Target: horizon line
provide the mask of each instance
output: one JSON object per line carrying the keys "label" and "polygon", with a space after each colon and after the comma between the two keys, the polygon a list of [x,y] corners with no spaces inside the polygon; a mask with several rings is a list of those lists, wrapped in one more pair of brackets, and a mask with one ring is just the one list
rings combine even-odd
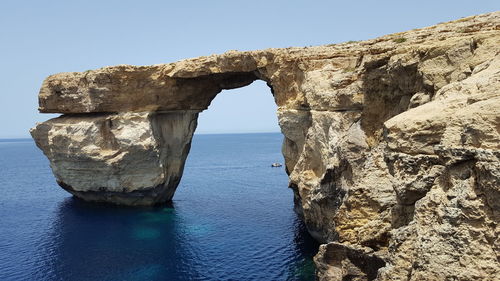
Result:
{"label": "horizon line", "polygon": [[[281,131],[252,131],[248,132],[198,132],[200,133],[195,132],[194,135],[212,135],[241,134],[259,134],[282,133]],[[27,136],[23,136],[25,137],[0,137],[0,140],[21,140],[28,139],[32,140],[32,138]]]}

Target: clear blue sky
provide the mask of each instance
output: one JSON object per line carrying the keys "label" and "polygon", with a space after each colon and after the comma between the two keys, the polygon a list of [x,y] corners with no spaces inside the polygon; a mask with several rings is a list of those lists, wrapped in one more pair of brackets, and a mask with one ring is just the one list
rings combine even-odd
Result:
{"label": "clear blue sky", "polygon": [[[37,113],[37,94],[43,78],[54,73],[72,71],[83,71],[109,65],[124,64],[144,65],[171,62],[186,58],[223,52],[227,50],[249,50],[278,47],[318,45],[373,38],[382,35],[430,25],[466,16],[500,10],[499,0],[483,1],[381,1],[256,1],[201,1],[184,0],[172,1],[123,0],[49,1],[0,0],[0,138],[28,137],[28,129],[38,122],[55,116]],[[210,109],[201,115],[198,132],[216,132],[279,131],[276,121],[274,105],[269,91],[264,84],[257,82],[248,87],[224,92],[217,97]]]}

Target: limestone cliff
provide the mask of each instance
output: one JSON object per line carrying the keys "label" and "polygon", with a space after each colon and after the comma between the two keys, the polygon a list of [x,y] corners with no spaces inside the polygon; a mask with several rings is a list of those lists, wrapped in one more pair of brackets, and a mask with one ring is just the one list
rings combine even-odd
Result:
{"label": "limestone cliff", "polygon": [[493,280],[500,275],[499,251],[500,185],[500,11],[364,41],[305,48],[294,48],[228,53],[150,66],[119,65],[80,73],[64,73],[51,76],[44,81],[39,96],[40,112],[65,113],[60,117],[37,125],[31,132],[38,145],[49,159],[59,184],[74,195],[87,200],[132,205],[147,205],[171,200],[181,176],[184,163],[196,125],[197,113],[205,109],[220,91],[245,86],[258,79],[267,81],[278,107],[279,124],[284,135],[283,150],[297,209],[302,215],[310,233],[323,244],[315,260],[320,280]]}
{"label": "limestone cliff", "polygon": [[133,113],[100,113],[73,115],[66,115],[38,124],[32,131],[38,146],[43,148],[45,155],[49,158],[52,170],[60,186],[77,197],[90,201],[101,201],[127,205],[151,205],[167,201],[171,199],[180,180],[193,133],[197,122],[197,112],[186,111],[165,113],[155,112]]}

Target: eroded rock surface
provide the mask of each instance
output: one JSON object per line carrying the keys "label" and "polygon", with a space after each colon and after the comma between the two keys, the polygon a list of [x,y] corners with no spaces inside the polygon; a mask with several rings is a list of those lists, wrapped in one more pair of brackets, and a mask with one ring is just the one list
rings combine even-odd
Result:
{"label": "eroded rock surface", "polygon": [[60,186],[76,196],[85,200],[130,205],[150,205],[171,200],[181,177],[185,160],[190,148],[191,138],[196,126],[198,112],[187,112],[105,113],[96,113],[73,116],[66,115],[38,124],[31,132],[37,144],[49,159],[52,170]]}
{"label": "eroded rock surface", "polygon": [[494,280],[500,276],[499,250],[500,172],[500,11],[369,40],[317,47],[277,49],[228,53],[150,66],[115,66],[79,73],[64,73],[51,76],[44,81],[39,97],[40,111],[64,113],[61,117],[36,125],[31,134],[49,159],[58,183],[76,196],[91,201],[102,201],[130,205],[147,205],[170,200],[180,179],[199,111],[206,109],[219,91],[245,86],[258,79],[267,81],[278,107],[278,120],[284,136],[283,151],[297,210],[302,215],[310,233],[323,244],[315,260],[320,280]]}

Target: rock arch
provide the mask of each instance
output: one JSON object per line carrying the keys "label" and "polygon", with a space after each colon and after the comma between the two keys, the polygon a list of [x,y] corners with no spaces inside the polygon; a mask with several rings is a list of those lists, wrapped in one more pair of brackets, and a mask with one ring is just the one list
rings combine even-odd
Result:
{"label": "rock arch", "polygon": [[285,99],[276,97],[271,79],[266,74],[266,63],[269,53],[246,53],[230,53],[223,57],[211,57],[171,64],[147,67],[125,66],[106,67],[98,70],[79,73],[64,73],[48,77],[44,82],[39,95],[40,111],[65,113],[61,117],[50,120],[37,126],[32,132],[40,147],[49,147],[57,149],[44,149],[60,186],[83,200],[129,205],[151,205],[171,200],[182,174],[184,164],[197,123],[198,113],[206,109],[217,94],[224,90],[246,86],[257,80],[266,80],[277,102]]}
{"label": "rock arch", "polygon": [[[486,242],[497,236],[498,204],[500,117],[499,109],[500,53],[500,13],[496,12],[365,41],[306,48],[294,48],[228,53],[151,66],[116,66],[78,73],[63,73],[50,76],[44,81],[39,96],[40,112],[65,114],[60,117],[38,124],[30,133],[50,161],[52,169],[60,185],[81,199],[131,205],[149,205],[170,200],[179,181],[198,115],[221,90],[245,86],[257,79],[267,81],[277,103],[279,124],[285,137],[283,148],[290,185],[294,191],[297,211],[302,214],[309,231],[318,241],[325,242],[316,258],[320,278],[338,281],[342,278],[391,280],[403,276],[413,280],[428,279],[490,279],[500,274],[495,245]],[[460,232],[460,236],[450,236],[452,232]]]}

